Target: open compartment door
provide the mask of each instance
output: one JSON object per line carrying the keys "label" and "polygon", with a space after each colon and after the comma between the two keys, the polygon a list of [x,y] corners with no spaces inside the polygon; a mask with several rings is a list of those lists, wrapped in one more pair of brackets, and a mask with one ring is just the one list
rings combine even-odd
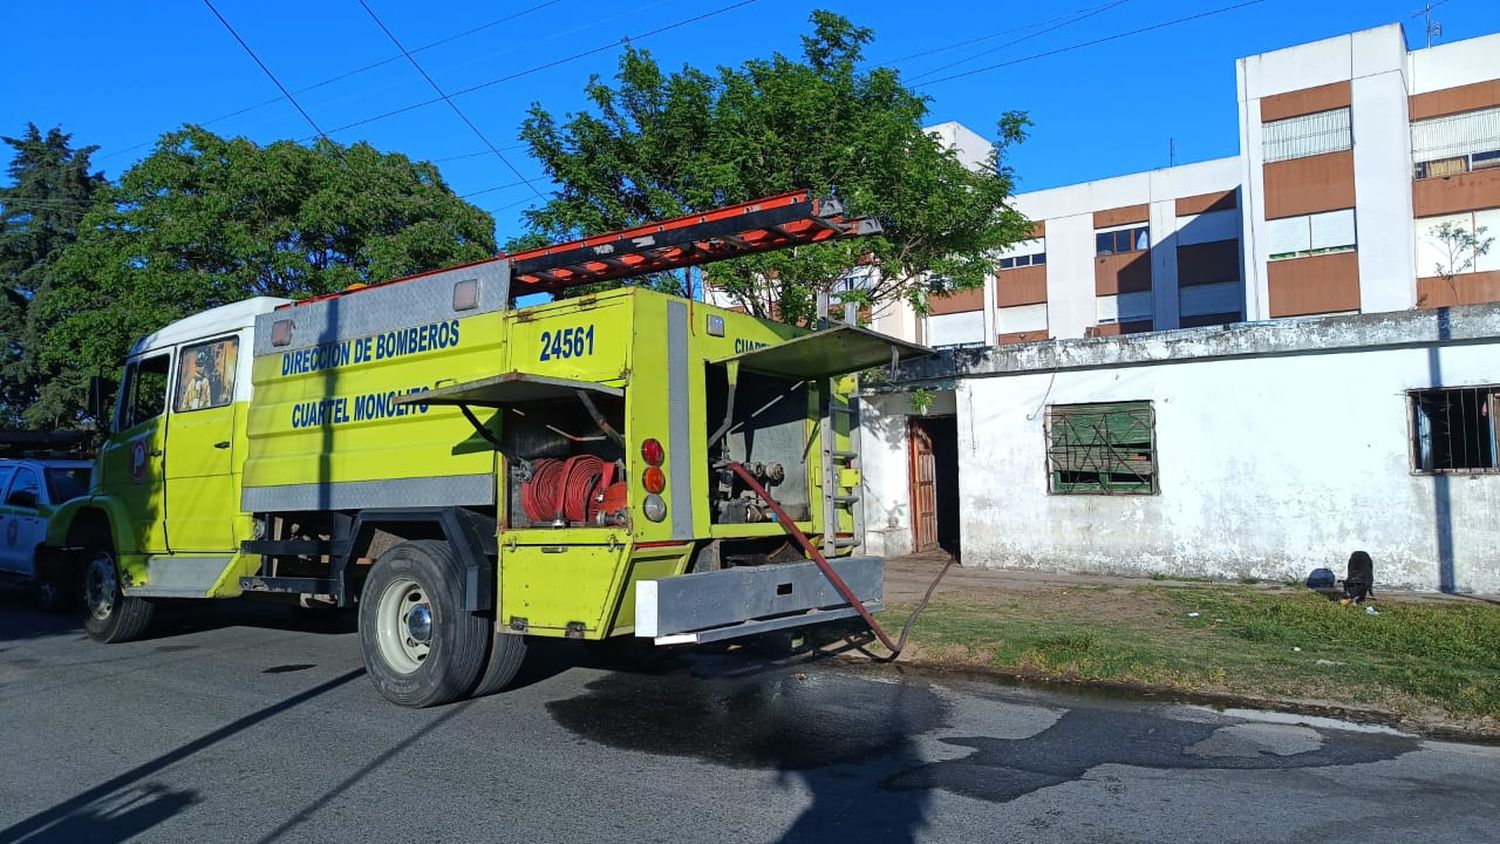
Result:
{"label": "open compartment door", "polygon": [[406,395],[397,399],[397,403],[458,406],[497,407],[544,400],[574,397],[579,391],[616,397],[624,396],[624,390],[598,383],[544,376],[514,371],[443,387],[426,392]]}
{"label": "open compartment door", "polygon": [[856,326],[838,325],[784,342],[713,361],[717,364],[737,363],[741,370],[801,380],[833,377],[931,354],[932,349]]}

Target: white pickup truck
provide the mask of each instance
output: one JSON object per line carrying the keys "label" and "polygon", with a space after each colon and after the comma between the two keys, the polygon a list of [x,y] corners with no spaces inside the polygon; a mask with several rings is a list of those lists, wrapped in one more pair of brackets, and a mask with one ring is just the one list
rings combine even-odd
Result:
{"label": "white pickup truck", "polygon": [[92,463],[79,460],[41,458],[37,459],[0,459],[0,581],[25,584],[33,588],[42,607],[49,610],[61,609],[66,598],[59,586],[48,578],[37,579],[35,551],[45,538],[48,519],[56,506],[72,498],[86,495],[89,491]]}

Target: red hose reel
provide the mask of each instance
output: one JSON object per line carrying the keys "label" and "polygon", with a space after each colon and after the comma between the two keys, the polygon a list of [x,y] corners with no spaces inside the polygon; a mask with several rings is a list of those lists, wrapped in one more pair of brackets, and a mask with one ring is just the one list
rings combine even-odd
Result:
{"label": "red hose reel", "polygon": [[574,524],[595,524],[602,516],[612,523],[617,520],[616,514],[625,508],[629,487],[623,482],[614,482],[617,465],[592,455],[577,455],[569,458],[543,458],[532,461],[532,477],[521,485],[520,494],[522,509],[533,524],[563,521]]}

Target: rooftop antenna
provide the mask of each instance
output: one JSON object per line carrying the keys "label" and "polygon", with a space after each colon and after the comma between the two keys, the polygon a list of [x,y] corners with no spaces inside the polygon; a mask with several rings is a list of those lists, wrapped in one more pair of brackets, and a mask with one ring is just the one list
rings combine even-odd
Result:
{"label": "rooftop antenna", "polygon": [[1431,49],[1435,37],[1441,37],[1442,33],[1442,27],[1440,22],[1432,20],[1432,11],[1435,7],[1443,4],[1447,0],[1441,0],[1436,4],[1429,2],[1424,5],[1423,13],[1425,24],[1424,28],[1426,35],[1426,46]]}

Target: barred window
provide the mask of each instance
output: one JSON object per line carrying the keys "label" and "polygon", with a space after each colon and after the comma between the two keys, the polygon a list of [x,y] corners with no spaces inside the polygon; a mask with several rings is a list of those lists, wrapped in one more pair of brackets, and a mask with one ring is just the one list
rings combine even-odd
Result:
{"label": "barred window", "polygon": [[1049,491],[1054,494],[1154,494],[1158,492],[1153,406],[1149,401],[1064,405],[1050,405],[1046,413],[1046,433],[1048,448]]}
{"label": "barred window", "polygon": [[1349,107],[1335,109],[1266,123],[1263,127],[1263,161],[1268,163],[1348,150],[1352,145],[1352,137]]}
{"label": "barred window", "polygon": [[1410,125],[1415,179],[1442,177],[1500,166],[1500,107],[1417,121]]}
{"label": "barred window", "polygon": [[1468,388],[1415,390],[1409,393],[1412,418],[1413,449],[1412,454],[1414,471],[1422,473],[1440,473],[1451,472],[1472,473],[1493,472],[1500,468],[1500,450],[1497,446],[1496,413],[1500,413],[1500,385]]}

